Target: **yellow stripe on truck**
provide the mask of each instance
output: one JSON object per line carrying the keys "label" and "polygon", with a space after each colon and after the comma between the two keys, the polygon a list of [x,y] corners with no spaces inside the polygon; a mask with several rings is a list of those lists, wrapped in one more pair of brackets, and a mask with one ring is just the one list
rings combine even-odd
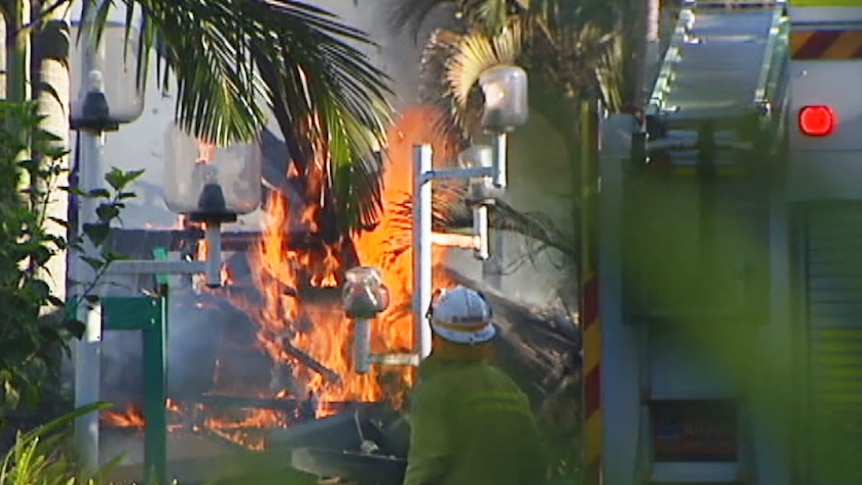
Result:
{"label": "yellow stripe on truck", "polygon": [[862,30],[848,30],[823,29],[819,30],[798,30],[791,32],[790,37],[791,58],[795,60],[849,60],[862,59]]}

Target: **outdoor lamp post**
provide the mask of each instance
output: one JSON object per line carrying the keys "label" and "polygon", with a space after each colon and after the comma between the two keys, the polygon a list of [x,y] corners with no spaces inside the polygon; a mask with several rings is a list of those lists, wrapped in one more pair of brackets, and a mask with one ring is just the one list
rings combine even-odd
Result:
{"label": "outdoor lamp post", "polygon": [[118,130],[119,125],[129,123],[140,117],[144,105],[145,83],[137,77],[138,49],[138,29],[130,27],[127,34],[125,22],[108,22],[98,43],[88,20],[71,24],[70,33],[71,42],[69,56],[72,70],[76,72],[70,82],[70,122],[72,130],[103,132]]}
{"label": "outdoor lamp post", "polygon": [[[70,39],[79,39],[70,43],[70,55],[71,71],[78,74],[71,79],[70,127],[79,132],[79,142],[76,147],[79,161],[76,170],[78,189],[86,194],[102,186],[104,132],[117,130],[120,124],[132,122],[141,115],[143,108],[144,85],[137,80],[137,30],[132,26],[127,35],[125,23],[108,23],[98,44],[88,18],[82,23],[72,25]],[[86,324],[85,334],[74,346],[75,406],[89,405],[99,400],[101,319],[98,309],[83,302],[78,307],[78,319]],[[98,414],[92,413],[81,417],[76,422],[77,445],[83,464],[90,468],[98,464]],[[95,276],[94,270],[81,259],[96,250],[86,239],[83,243],[83,252],[73,250],[73,257],[70,262],[70,278],[81,285],[69,291],[70,297],[80,299],[82,290]],[[82,197],[76,199],[79,229],[97,222],[96,211],[98,202],[94,199]]]}
{"label": "outdoor lamp post", "polygon": [[[480,75],[479,83],[484,95],[485,109],[481,122],[484,128],[492,137],[493,163],[496,168],[496,173],[493,181],[495,186],[502,189],[507,185],[506,155],[507,149],[507,133],[526,122],[528,116],[527,77],[523,70],[512,66],[499,66],[487,70]],[[493,288],[500,289],[502,285],[504,238],[502,231],[494,231],[488,236],[493,238],[493,242],[488,243],[495,253],[484,259],[482,266],[482,278]]]}
{"label": "outdoor lamp post", "polygon": [[413,266],[414,288],[413,305],[415,345],[414,352],[420,360],[426,358],[431,352],[431,335],[430,324],[424,316],[431,302],[432,288],[432,181],[436,179],[465,179],[471,181],[470,198],[474,213],[474,234],[477,240],[474,254],[479,259],[487,259],[492,253],[488,239],[488,207],[507,185],[506,164],[506,141],[507,134],[526,122],[528,117],[527,75],[522,68],[511,65],[499,65],[484,71],[478,79],[485,98],[484,112],[481,122],[483,127],[494,139],[491,147],[479,145],[468,148],[458,156],[460,168],[434,170],[432,149],[429,144],[415,145],[414,150],[413,235]]}
{"label": "outdoor lamp post", "polygon": [[207,245],[207,287],[220,287],[221,248],[220,229],[221,224],[236,221],[238,215],[249,213],[258,208],[261,198],[261,178],[262,152],[258,142],[232,144],[228,146],[216,146],[189,135],[173,123],[168,130],[166,140],[165,201],[169,209],[175,213],[188,215],[191,221],[204,223]]}
{"label": "outdoor lamp post", "polygon": [[389,306],[389,292],[382,280],[381,274],[377,268],[360,266],[351,269],[346,272],[346,282],[343,290],[342,301],[345,313],[354,323],[354,371],[363,374],[369,372],[373,357],[370,351],[370,342],[371,334],[370,321]]}
{"label": "outdoor lamp post", "polygon": [[[202,261],[170,260],[166,259],[113,261],[106,269],[107,275],[130,275],[151,274],[160,276],[206,274],[208,287],[221,286],[221,245],[220,224],[236,220],[238,214],[245,214],[258,208],[261,196],[261,155],[259,143],[255,142],[221,147],[199,141],[173,125],[169,129],[166,142],[165,203],[174,212],[188,215],[192,220],[206,223],[207,259]],[[105,300],[103,304],[113,305],[116,318],[108,317],[111,328],[144,330],[143,356],[145,373],[144,406],[145,429],[144,462],[148,482],[167,483],[167,416],[166,405],[167,393],[166,378],[168,365],[166,348],[167,320],[167,287],[162,287],[157,302],[147,297],[122,297]],[[154,306],[163,310],[143,323],[117,322],[133,317],[116,308],[148,308],[152,311]]]}

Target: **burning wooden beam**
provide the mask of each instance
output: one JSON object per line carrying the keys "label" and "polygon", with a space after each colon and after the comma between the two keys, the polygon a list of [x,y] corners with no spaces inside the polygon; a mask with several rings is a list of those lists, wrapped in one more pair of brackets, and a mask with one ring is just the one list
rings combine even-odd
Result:
{"label": "burning wooden beam", "polygon": [[300,363],[308,367],[321,375],[326,379],[328,383],[338,383],[341,377],[335,372],[328,368],[308,354],[291,343],[289,335],[277,335],[271,333],[273,339],[280,340],[281,345],[285,352],[289,355],[294,358]]}
{"label": "burning wooden beam", "polygon": [[335,372],[328,368],[300,349],[291,344],[285,337],[283,340],[283,348],[287,353],[309,368],[322,375],[326,379],[328,383],[334,384],[340,382],[340,376]]}

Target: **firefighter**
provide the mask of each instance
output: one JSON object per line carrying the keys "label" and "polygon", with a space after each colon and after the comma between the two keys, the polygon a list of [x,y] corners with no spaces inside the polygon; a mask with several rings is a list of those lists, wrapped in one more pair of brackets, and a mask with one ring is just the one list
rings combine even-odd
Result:
{"label": "firefighter", "polygon": [[510,377],[489,363],[492,341],[499,331],[491,322],[492,312],[484,297],[476,291],[460,286],[451,290],[440,292],[427,313],[433,332],[432,354],[420,365],[418,384],[414,392],[410,413],[411,439],[404,485],[535,485],[544,482],[545,462],[537,427],[527,397]]}

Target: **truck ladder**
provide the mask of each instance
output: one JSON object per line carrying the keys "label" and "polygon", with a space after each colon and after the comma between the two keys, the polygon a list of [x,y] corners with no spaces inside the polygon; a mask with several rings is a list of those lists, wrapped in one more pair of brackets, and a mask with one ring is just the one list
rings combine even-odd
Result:
{"label": "truck ladder", "polygon": [[[784,73],[788,63],[787,51],[789,26],[784,2],[703,2],[685,1],[675,31],[663,61],[646,110],[650,134],[644,154],[657,150],[689,152],[700,149],[704,141],[701,133],[707,123],[711,145],[720,151],[746,151],[756,148],[759,143],[769,143],[767,150],[774,150],[783,131],[784,113],[787,98]],[[674,158],[674,165],[692,165],[696,163],[689,155]],[[735,163],[720,159],[716,165]]]}

